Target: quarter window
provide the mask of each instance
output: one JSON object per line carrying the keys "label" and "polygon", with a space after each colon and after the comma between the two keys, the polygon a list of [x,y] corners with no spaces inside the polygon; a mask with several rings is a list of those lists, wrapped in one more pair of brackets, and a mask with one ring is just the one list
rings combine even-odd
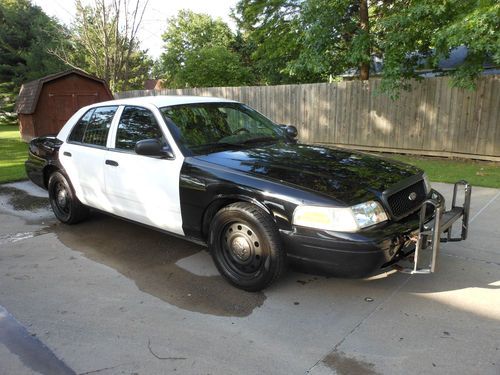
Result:
{"label": "quarter window", "polygon": [[88,111],[78,122],[73,129],[68,139],[70,142],[74,142],[91,145],[104,147],[106,144],[108,134],[111,123],[117,108],[116,106],[109,106],[107,107],[99,107]]}
{"label": "quarter window", "polygon": [[123,111],[118,127],[117,131],[115,148],[123,150],[134,150],[136,143],[141,140],[148,139],[157,139],[165,144],[164,138],[156,120],[152,112],[146,109],[138,107],[126,107]]}
{"label": "quarter window", "polygon": [[84,134],[87,127],[90,121],[95,110],[94,108],[86,112],[83,116],[77,123],[74,127],[68,139],[68,141],[81,143],[83,140]]}
{"label": "quarter window", "polygon": [[118,107],[98,107],[95,111],[93,116],[86,129],[83,140],[83,143],[99,146],[105,146],[110,126],[114,115]]}

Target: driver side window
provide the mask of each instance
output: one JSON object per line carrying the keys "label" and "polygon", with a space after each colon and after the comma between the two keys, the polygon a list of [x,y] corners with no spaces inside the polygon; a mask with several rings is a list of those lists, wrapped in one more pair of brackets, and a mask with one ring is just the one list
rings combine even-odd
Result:
{"label": "driver side window", "polygon": [[125,107],[123,111],[118,125],[115,144],[115,149],[133,151],[137,142],[146,139],[157,139],[164,145],[167,143],[152,112],[144,108],[138,107]]}

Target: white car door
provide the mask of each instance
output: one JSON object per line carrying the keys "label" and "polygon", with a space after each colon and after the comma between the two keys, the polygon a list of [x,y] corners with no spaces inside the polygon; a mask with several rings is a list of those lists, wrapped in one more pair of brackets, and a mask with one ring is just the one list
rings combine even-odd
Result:
{"label": "white car door", "polygon": [[118,106],[104,106],[90,109],[86,112],[74,126],[65,143],[63,143],[59,151],[59,159],[67,174],[72,184],[78,199],[83,203],[89,206],[106,211],[110,211],[111,207],[105,193],[104,172],[104,160],[106,153],[109,131]]}
{"label": "white car door", "polygon": [[[183,235],[179,193],[179,177],[184,158],[176,146],[157,108],[148,108],[133,106],[126,106],[119,111],[120,118],[113,126],[111,141],[111,146],[106,153],[104,168],[106,194],[113,208],[113,213],[118,215],[177,234]],[[157,139],[174,154],[174,158],[166,158],[138,155],[134,150],[136,142],[144,139]]]}

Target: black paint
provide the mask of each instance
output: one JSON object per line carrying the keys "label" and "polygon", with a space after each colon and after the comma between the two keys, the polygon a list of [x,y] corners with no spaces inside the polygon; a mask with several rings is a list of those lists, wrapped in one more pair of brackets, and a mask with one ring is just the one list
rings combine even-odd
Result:
{"label": "black paint", "polygon": [[[29,145],[29,150],[28,159],[25,163],[26,172],[32,182],[45,189],[47,188],[48,176],[45,172],[47,172],[49,168],[53,168],[63,170],[62,166],[59,160],[59,149],[63,142],[55,137],[51,136],[46,136],[33,139]],[[72,157],[70,155],[66,157]]]}

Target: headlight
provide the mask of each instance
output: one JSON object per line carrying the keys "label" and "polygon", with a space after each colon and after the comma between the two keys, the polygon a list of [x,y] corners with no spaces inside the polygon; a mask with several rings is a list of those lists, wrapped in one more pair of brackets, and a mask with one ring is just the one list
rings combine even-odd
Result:
{"label": "headlight", "polygon": [[355,219],[360,228],[364,228],[384,221],[388,220],[387,214],[379,203],[375,201],[369,201],[364,203],[356,205],[351,208]]}
{"label": "headlight", "polygon": [[298,206],[295,210],[293,216],[293,223],[294,225],[334,231],[351,232],[355,232],[360,229],[388,220],[387,216],[384,210],[380,204],[374,201],[370,201],[350,207],[343,208],[333,207],[307,206]]}
{"label": "headlight", "polygon": [[424,182],[426,191],[427,195],[431,190],[432,189],[430,181],[427,175],[424,172],[423,177]]}

